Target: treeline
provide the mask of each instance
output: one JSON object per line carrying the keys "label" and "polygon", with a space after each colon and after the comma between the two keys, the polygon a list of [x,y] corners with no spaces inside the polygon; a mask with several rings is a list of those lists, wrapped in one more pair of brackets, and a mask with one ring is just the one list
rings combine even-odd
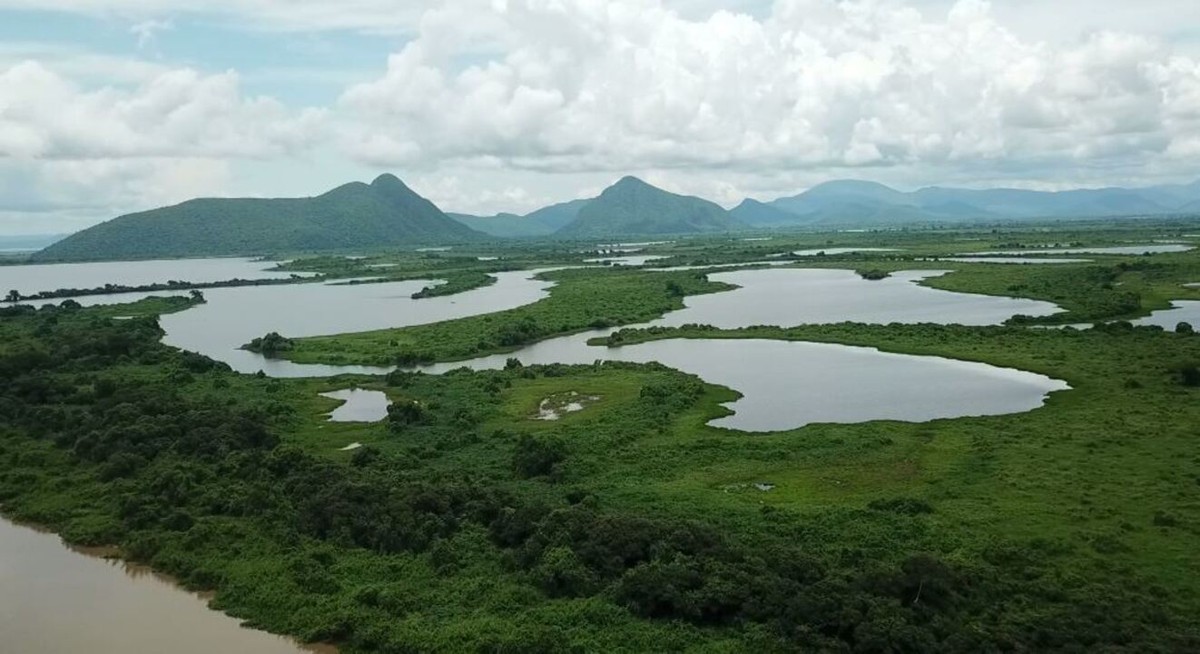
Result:
{"label": "treeline", "polygon": [[428,286],[413,294],[411,299],[420,299],[453,295],[467,291],[496,284],[497,278],[484,272],[470,271],[445,275],[445,283]]}
{"label": "treeline", "polygon": [[108,283],[100,287],[88,288],[62,288],[51,291],[45,291],[24,295],[15,289],[9,291],[3,301],[13,303],[88,296],[133,293],[144,293],[252,286],[270,286],[319,281],[323,278],[293,274],[286,278],[276,278],[248,280],[237,278],[229,280],[210,282],[171,281],[141,285],[125,285]]}

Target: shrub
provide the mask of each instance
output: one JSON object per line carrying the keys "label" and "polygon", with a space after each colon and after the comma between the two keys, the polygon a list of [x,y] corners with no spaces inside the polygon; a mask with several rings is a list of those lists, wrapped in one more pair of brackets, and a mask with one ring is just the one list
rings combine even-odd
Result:
{"label": "shrub", "polygon": [[527,435],[523,435],[518,442],[514,454],[513,462],[514,468],[519,475],[525,478],[529,478],[549,475],[555,471],[555,467],[566,458],[566,445],[558,438],[540,438]]}

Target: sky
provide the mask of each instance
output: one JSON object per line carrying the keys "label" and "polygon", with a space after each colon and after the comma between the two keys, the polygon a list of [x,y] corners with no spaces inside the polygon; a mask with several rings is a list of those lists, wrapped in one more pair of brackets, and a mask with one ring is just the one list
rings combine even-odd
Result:
{"label": "sky", "polygon": [[1200,175],[1200,2],[1192,0],[665,0],[242,0],[202,3],[179,0],[0,0],[0,235],[67,233],[120,215],[204,196],[303,197],[390,171],[447,211],[524,213],[550,203],[593,195],[628,173],[673,191],[702,196],[731,207],[747,196],[765,200],[792,195],[830,179],[868,179],[907,189],[928,185],[1049,189],[1194,181]]}

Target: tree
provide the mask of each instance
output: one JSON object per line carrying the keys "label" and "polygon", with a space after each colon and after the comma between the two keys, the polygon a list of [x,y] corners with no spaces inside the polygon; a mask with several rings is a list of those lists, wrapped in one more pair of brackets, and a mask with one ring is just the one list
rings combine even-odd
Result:
{"label": "tree", "polygon": [[1179,322],[1175,328],[1175,332],[1179,334],[1193,334],[1194,330],[1193,326],[1187,322]]}
{"label": "tree", "polygon": [[194,301],[198,303],[205,303],[206,299],[204,295],[199,289],[193,289],[189,291],[189,297]]}
{"label": "tree", "polygon": [[566,447],[564,442],[554,437],[538,438],[526,434],[521,437],[517,444],[513,459],[514,468],[521,477],[528,478],[549,475],[555,471],[555,467],[566,458]]}
{"label": "tree", "polygon": [[6,301],[12,303],[18,303],[21,299],[21,295],[19,291],[15,289],[10,290],[6,297]]}

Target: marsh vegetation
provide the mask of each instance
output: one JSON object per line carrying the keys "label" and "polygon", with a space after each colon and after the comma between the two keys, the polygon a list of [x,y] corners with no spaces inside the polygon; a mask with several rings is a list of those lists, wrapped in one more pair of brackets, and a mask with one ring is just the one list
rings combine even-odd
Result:
{"label": "marsh vegetation", "polygon": [[[1194,500],[1200,473],[1194,426],[1200,422],[1200,340],[1191,328],[1136,326],[1127,321],[1199,296],[1200,258],[1195,252],[1096,256],[1093,263],[1027,266],[917,261],[922,258],[1039,239],[1099,246],[1171,235],[1144,225],[1140,232],[1068,231],[1051,235],[912,233],[778,237],[767,243],[719,237],[648,246],[668,264],[761,262],[764,249],[895,247],[904,251],[813,257],[806,267],[834,268],[872,288],[852,271],[954,270],[922,286],[1052,302],[1067,312],[1000,325],[898,324],[661,325],[613,332],[608,338],[623,347],[702,340],[735,350],[754,342],[852,346],[1026,371],[1068,383],[1037,409],[1018,413],[917,421],[825,422],[761,434],[711,427],[738,398],[731,390],[657,363],[617,361],[534,365],[505,353],[558,335],[642,324],[730,287],[702,271],[659,272],[606,268],[545,272],[556,285],[549,296],[518,308],[376,332],[298,340],[277,352],[313,361],[454,360],[486,353],[510,358],[491,368],[289,380],[236,372],[223,362],[163,344],[163,323],[219,303],[175,296],[118,306],[0,307],[0,504],[7,516],[50,527],[74,544],[116,546],[122,555],[213,594],[213,605],[257,627],[354,652],[449,651],[1002,651],[1190,651],[1200,648],[1200,510]],[[353,387],[387,399],[386,417],[378,422],[329,422],[337,402],[320,394]],[[581,257],[556,244],[503,253],[508,258],[567,265]],[[439,263],[405,252],[389,270],[432,278]],[[540,408],[596,397],[584,410],[536,421]],[[1025,322],[1110,321],[1094,329],[1029,329]]]}

